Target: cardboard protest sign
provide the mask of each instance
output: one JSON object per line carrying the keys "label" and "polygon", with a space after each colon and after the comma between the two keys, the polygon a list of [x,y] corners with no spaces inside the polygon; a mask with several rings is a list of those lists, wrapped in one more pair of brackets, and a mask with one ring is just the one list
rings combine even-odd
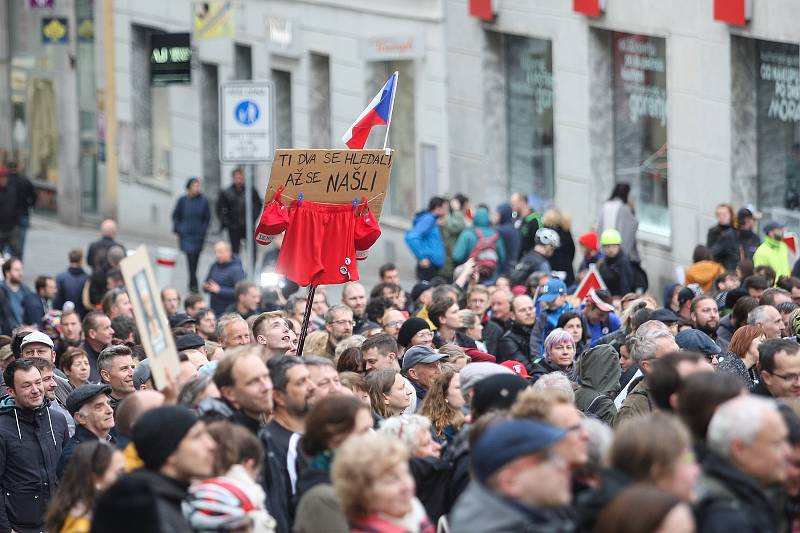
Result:
{"label": "cardboard protest sign", "polygon": [[161,389],[167,384],[165,369],[169,368],[173,377],[177,378],[179,371],[179,360],[170,326],[160,298],[160,290],[156,282],[150,260],[145,246],[140,246],[134,254],[122,260],[120,267],[125,283],[142,343],[149,360],[154,383],[157,389]]}
{"label": "cardboard protest sign", "polygon": [[384,150],[278,149],[275,153],[269,182],[264,201],[269,202],[280,187],[285,187],[283,194],[285,200],[295,200],[303,193],[304,200],[333,204],[352,204],[355,198],[366,197],[374,216],[379,220],[387,189],[393,161],[393,152]]}

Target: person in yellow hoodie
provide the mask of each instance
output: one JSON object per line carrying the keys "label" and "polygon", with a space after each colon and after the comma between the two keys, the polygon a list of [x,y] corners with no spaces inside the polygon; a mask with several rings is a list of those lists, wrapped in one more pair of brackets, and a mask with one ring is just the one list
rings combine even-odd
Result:
{"label": "person in yellow hoodie", "polygon": [[686,285],[694,283],[698,284],[704,292],[708,292],[712,290],[713,283],[717,276],[725,272],[724,266],[717,262],[712,260],[711,252],[705,245],[699,245],[695,247],[693,254],[693,264],[685,271],[685,281]]}
{"label": "person in yellow hoodie", "polygon": [[769,266],[776,272],[776,280],[784,276],[791,276],[791,268],[789,258],[789,247],[783,242],[785,225],[777,222],[768,222],[763,229],[766,235],[763,243],[757,248],[753,257],[753,262],[755,267],[764,266]]}

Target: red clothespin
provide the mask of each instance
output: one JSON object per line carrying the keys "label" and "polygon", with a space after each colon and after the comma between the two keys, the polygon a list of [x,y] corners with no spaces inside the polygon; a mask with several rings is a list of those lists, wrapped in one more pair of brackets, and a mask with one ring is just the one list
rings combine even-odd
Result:
{"label": "red clothespin", "polygon": [[273,197],[272,201],[282,201],[282,194],[285,188],[282,184],[277,190],[274,196]]}

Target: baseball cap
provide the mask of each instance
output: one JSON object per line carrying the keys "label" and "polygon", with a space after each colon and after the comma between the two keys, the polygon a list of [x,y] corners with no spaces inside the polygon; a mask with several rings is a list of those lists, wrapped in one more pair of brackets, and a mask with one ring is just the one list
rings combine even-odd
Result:
{"label": "baseball cap", "polygon": [[499,364],[502,366],[509,369],[517,375],[524,378],[529,378],[530,376],[527,371],[523,363],[513,360],[508,360]]}
{"label": "baseball cap", "polygon": [[27,345],[36,343],[40,344],[44,344],[48,346],[52,349],[54,346],[52,339],[47,335],[39,331],[34,331],[25,336],[22,341],[20,345],[20,349]]}
{"label": "baseball cap", "polygon": [[694,329],[685,329],[676,335],[675,340],[679,347],[684,350],[698,352],[707,355],[717,355],[721,353],[721,348],[704,332]]}
{"label": "baseball cap", "polygon": [[682,306],[685,302],[693,299],[696,295],[695,291],[689,287],[685,287],[679,291],[678,296],[678,300],[679,306]]}
{"label": "baseball cap", "polygon": [[403,357],[402,371],[405,372],[414,367],[415,365],[423,363],[431,363],[439,361],[447,357],[445,354],[438,353],[428,345],[417,345],[406,351]]}
{"label": "baseball cap", "polygon": [[179,336],[175,340],[176,345],[176,349],[179,351],[190,349],[196,349],[204,346],[205,342],[203,338],[196,334],[191,333]]}
{"label": "baseball cap", "polygon": [[66,405],[67,409],[71,415],[80,410],[82,406],[93,399],[100,394],[110,394],[112,389],[110,385],[106,384],[85,384],[74,389],[69,395],[66,400]]}
{"label": "baseball cap", "polygon": [[363,260],[367,258],[369,249],[371,248],[381,235],[381,230],[375,217],[367,204],[363,215],[356,217],[356,221],[354,231],[354,241],[356,252],[356,260]]}
{"label": "baseball cap", "polygon": [[761,213],[753,210],[748,207],[741,207],[737,213],[737,220],[741,221],[747,218],[753,218],[757,220],[761,218]]}
{"label": "baseball cap", "polygon": [[174,328],[187,324],[197,323],[197,320],[185,313],[177,313],[169,317],[169,324],[170,328]]}
{"label": "baseball cap", "polygon": [[134,389],[139,390],[142,385],[149,381],[152,377],[152,372],[149,359],[141,360],[134,371],[133,379]]}
{"label": "baseball cap", "polygon": [[550,302],[555,300],[559,295],[566,294],[567,288],[564,282],[557,278],[551,278],[546,285],[542,286],[537,299],[543,302]]}
{"label": "baseball cap", "polygon": [[416,302],[422,293],[431,288],[432,288],[432,284],[428,280],[423,280],[414,285],[411,292],[411,298],[413,302]]}
{"label": "baseball cap", "polygon": [[472,469],[479,481],[484,482],[504,466],[521,457],[539,452],[550,447],[565,437],[566,430],[543,423],[531,420],[510,420],[489,426],[475,444],[471,451]]}
{"label": "baseball cap", "polygon": [[596,307],[602,311],[607,312],[614,312],[614,305],[610,302],[611,298],[611,294],[606,291],[599,292],[594,289],[591,289],[588,294],[588,298],[594,305]]}
{"label": "baseball cap", "polygon": [[776,229],[783,228],[786,226],[776,221],[770,221],[764,225],[763,230],[764,233],[767,234],[772,231]]}
{"label": "baseball cap", "polygon": [[675,312],[670,309],[664,308],[654,310],[650,317],[651,320],[655,320],[667,324],[677,323],[681,319]]}

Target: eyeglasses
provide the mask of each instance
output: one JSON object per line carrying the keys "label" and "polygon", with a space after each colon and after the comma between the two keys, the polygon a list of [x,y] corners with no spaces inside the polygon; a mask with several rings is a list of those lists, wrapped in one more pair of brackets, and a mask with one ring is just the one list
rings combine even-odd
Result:
{"label": "eyeglasses", "polygon": [[334,321],[330,323],[331,325],[344,326],[346,325],[355,326],[355,321],[351,320],[337,320],[339,321]]}
{"label": "eyeglasses", "polygon": [[386,325],[386,327],[397,328],[401,327],[404,322],[403,320],[399,320],[401,321],[396,321],[388,322]]}
{"label": "eyeglasses", "polygon": [[800,373],[779,374],[773,372],[769,372],[770,374],[775,376],[785,381],[790,382],[796,382],[800,381]]}
{"label": "eyeglasses", "polygon": [[432,331],[428,330],[421,330],[414,335],[414,337],[427,338],[433,338],[434,335]]}

